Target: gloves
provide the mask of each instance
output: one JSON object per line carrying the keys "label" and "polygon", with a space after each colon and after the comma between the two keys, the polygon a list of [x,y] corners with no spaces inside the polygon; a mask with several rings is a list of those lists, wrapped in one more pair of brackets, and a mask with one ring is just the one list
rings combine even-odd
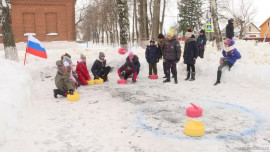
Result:
{"label": "gloves", "polygon": [[70,89],[69,92],[70,95],[73,95],[74,93],[73,89]]}

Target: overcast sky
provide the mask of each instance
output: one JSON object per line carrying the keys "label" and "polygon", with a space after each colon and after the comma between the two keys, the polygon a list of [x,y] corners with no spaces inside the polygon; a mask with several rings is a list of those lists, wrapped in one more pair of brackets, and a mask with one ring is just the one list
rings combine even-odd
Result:
{"label": "overcast sky", "polygon": [[[259,27],[264,21],[270,17],[270,0],[254,0],[253,6],[257,9],[257,13],[255,18],[254,20],[254,24]],[[177,1],[179,0],[170,0],[170,4],[169,2],[167,8],[166,12],[166,16],[164,21],[164,25],[165,31],[168,31],[171,26],[175,23],[177,22],[178,9],[177,8]],[[81,4],[85,3],[91,0],[77,0],[77,3],[81,5]],[[226,24],[225,22],[223,26],[222,24],[221,27],[222,29]],[[234,0],[236,1],[238,0]]]}

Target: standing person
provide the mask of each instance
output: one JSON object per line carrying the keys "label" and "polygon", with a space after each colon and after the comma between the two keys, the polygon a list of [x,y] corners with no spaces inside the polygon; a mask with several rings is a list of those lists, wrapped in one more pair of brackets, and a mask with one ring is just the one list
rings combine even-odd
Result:
{"label": "standing person", "polygon": [[[195,81],[195,66],[196,60],[198,56],[198,47],[195,36],[192,34],[192,30],[190,28],[187,33],[186,31],[185,37],[188,38],[185,40],[184,53],[183,57],[184,59],[184,63],[187,64],[187,78],[185,80]],[[191,73],[190,68],[192,69],[192,73]],[[191,79],[190,79],[190,75],[191,75]]]}
{"label": "standing person", "polygon": [[59,60],[56,62],[57,68],[58,69],[57,73],[55,77],[55,84],[57,88],[53,90],[54,94],[54,97],[57,98],[57,95],[61,95],[66,97],[69,94],[73,95],[75,88],[74,78],[72,74],[72,64],[69,64],[70,61],[67,60],[69,60],[68,56],[67,58],[63,58],[63,60]]}
{"label": "standing person", "polygon": [[228,19],[228,23],[226,27],[226,38],[228,38],[232,40],[234,36],[234,26],[233,25],[234,19],[230,19],[229,21]]}
{"label": "standing person", "polygon": [[[163,34],[161,32],[158,36],[158,47],[160,54],[160,58],[161,60],[163,56],[164,57],[164,52],[165,38]],[[163,59],[163,68],[164,74],[165,76],[162,78],[166,78],[166,64],[165,59]]]}
{"label": "standing person", "polygon": [[94,76],[94,79],[98,79],[101,78],[105,81],[103,82],[107,81],[107,76],[109,72],[110,72],[112,68],[110,66],[106,66],[105,54],[103,52],[99,52],[99,58],[95,60],[94,64],[92,66],[91,70]]}
{"label": "standing person", "polygon": [[199,56],[200,58],[204,58],[205,44],[206,46],[207,39],[205,34],[205,30],[201,30],[200,32],[200,36],[197,38],[197,42],[199,51]]}
{"label": "standing person", "polygon": [[129,61],[125,61],[127,62],[118,69],[118,73],[119,77],[125,79],[126,81],[129,77],[130,76],[132,75],[132,82],[135,83],[136,81],[137,75],[137,71],[135,69],[135,64],[134,66],[133,62]]}
{"label": "standing person", "polygon": [[77,63],[76,70],[75,70],[78,76],[78,80],[80,84],[84,85],[88,85],[88,82],[87,81],[91,79],[90,75],[87,68],[86,61],[86,56],[82,54],[81,54],[80,58]]}
{"label": "standing person", "polygon": [[134,52],[129,52],[128,57],[126,59],[127,63],[129,61],[133,63],[135,67],[135,72],[136,70],[138,76],[140,69],[140,64],[138,56],[133,53]]}
{"label": "standing person", "polygon": [[221,64],[218,68],[217,75],[217,80],[215,84],[213,85],[216,85],[220,83],[221,76],[222,72],[222,69],[227,66],[229,67],[229,71],[230,69],[233,66],[237,60],[241,58],[241,54],[238,51],[233,45],[235,44],[235,41],[232,40],[227,38],[224,42],[225,47],[223,51],[222,52],[223,56],[225,56],[220,59],[221,60]]}
{"label": "standing person", "polygon": [[154,40],[150,40],[150,44],[151,45],[147,46],[145,54],[146,59],[149,65],[149,76],[148,76],[149,78],[151,74],[152,75],[153,70],[154,72],[154,74],[157,75],[157,63],[159,62],[160,54],[160,53],[156,45],[155,46],[155,42]]}
{"label": "standing person", "polygon": [[174,29],[171,29],[168,34],[167,37],[168,40],[166,42],[164,48],[164,58],[166,61],[166,80],[162,81],[165,83],[170,82],[170,70],[172,70],[172,72],[174,79],[174,83],[176,84],[178,83],[177,78],[177,72],[176,63],[178,63],[180,59],[181,53],[181,47],[179,41],[176,40],[176,35],[174,31]]}

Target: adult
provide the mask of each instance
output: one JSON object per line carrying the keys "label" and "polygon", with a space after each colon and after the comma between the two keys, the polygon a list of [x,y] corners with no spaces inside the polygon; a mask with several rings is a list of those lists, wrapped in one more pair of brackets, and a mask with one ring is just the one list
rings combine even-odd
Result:
{"label": "adult", "polygon": [[160,59],[164,58],[163,59],[163,67],[164,77],[162,78],[166,78],[166,63],[164,57],[164,53],[165,39],[164,35],[161,33],[158,35],[158,47],[160,54]]}
{"label": "adult", "polygon": [[217,80],[215,84],[213,85],[216,85],[220,83],[221,76],[222,72],[222,69],[227,66],[229,67],[229,71],[230,69],[233,66],[237,60],[241,58],[241,55],[235,47],[234,48],[235,41],[232,40],[227,38],[224,42],[225,47],[223,51],[222,52],[223,57],[219,60],[221,60],[221,64],[218,68],[217,75]]}
{"label": "adult", "polygon": [[[187,78],[184,80],[189,80],[191,74],[191,77],[190,81],[194,81],[195,79],[195,66],[196,60],[198,56],[198,47],[195,36],[192,34],[192,30],[190,28],[187,33],[186,31],[185,37],[188,38],[185,41],[184,53],[183,57],[184,59],[184,63],[187,64]],[[192,69],[192,73],[191,73],[190,68]]]}
{"label": "adult", "polygon": [[228,23],[226,27],[226,38],[228,38],[232,40],[234,36],[234,26],[233,25],[234,19],[230,19],[229,18]]}
{"label": "adult", "polygon": [[206,46],[207,39],[205,34],[205,30],[201,30],[200,33],[199,38],[198,36],[197,41],[199,52],[199,56],[200,58],[204,58],[205,44]]}
{"label": "adult", "polygon": [[106,66],[105,54],[103,52],[99,52],[99,58],[95,60],[94,64],[92,66],[91,70],[94,76],[94,79],[98,79],[101,78],[105,81],[103,82],[107,81],[107,76],[109,72],[110,72],[112,68],[110,66]]}
{"label": "adult", "polygon": [[174,29],[171,29],[168,34],[167,36],[167,40],[164,47],[164,58],[166,61],[166,80],[162,81],[165,83],[170,82],[170,70],[172,70],[172,72],[174,79],[174,83],[176,84],[178,83],[177,78],[177,72],[176,63],[178,63],[180,59],[181,53],[181,47],[179,41],[176,40],[176,35],[174,31]]}

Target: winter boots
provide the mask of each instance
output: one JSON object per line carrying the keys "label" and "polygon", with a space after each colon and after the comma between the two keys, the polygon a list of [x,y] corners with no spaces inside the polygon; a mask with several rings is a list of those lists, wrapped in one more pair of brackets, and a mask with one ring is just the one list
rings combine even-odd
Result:
{"label": "winter boots", "polygon": [[190,73],[192,72],[188,71],[187,72],[187,76],[185,80],[186,80],[186,81],[190,79]]}
{"label": "winter boots", "polygon": [[216,85],[220,83],[221,76],[222,72],[221,71],[217,71],[217,80],[215,84],[213,85]]}
{"label": "winter boots", "polygon": [[170,82],[170,78],[167,78],[167,79],[162,82],[165,83]]}
{"label": "winter boots", "polygon": [[195,72],[192,72],[191,75],[191,79],[188,81],[194,81],[195,79]]}
{"label": "winter boots", "polygon": [[57,98],[57,95],[61,95],[65,97],[67,96],[67,93],[58,89],[54,89],[53,91],[54,93],[54,97]]}
{"label": "winter boots", "polygon": [[178,84],[177,77],[176,75],[174,78],[174,83],[177,84]]}

